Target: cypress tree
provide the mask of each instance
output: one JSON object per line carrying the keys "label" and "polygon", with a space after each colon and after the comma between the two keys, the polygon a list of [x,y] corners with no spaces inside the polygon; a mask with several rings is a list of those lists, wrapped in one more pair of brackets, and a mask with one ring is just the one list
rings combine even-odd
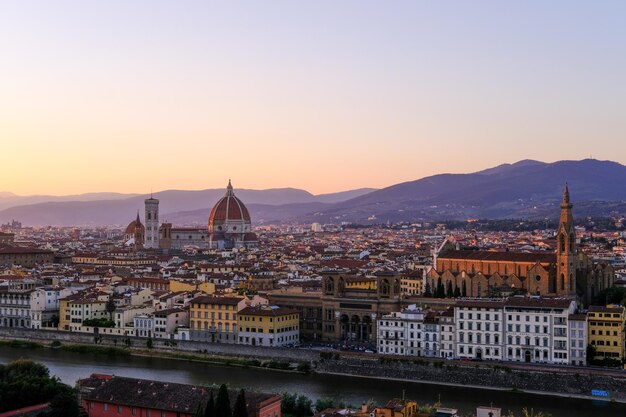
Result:
{"label": "cypress tree", "polygon": [[467,297],[467,293],[466,282],[464,281],[462,281],[462,297]]}
{"label": "cypress tree", "polygon": [[454,297],[457,298],[459,298],[461,296],[461,292],[458,286],[459,285],[455,285],[454,293]]}
{"label": "cypress tree", "polygon": [[444,298],[445,296],[445,290],[440,277],[438,279],[437,285],[436,298]]}
{"label": "cypress tree", "polygon": [[424,297],[432,297],[431,287],[429,282],[427,281],[425,288],[424,295]]}
{"label": "cypress tree", "polygon": [[222,384],[219,389],[217,397],[215,403],[215,410],[214,417],[232,417],[232,413],[230,403],[227,386],[224,384]]}
{"label": "cypress tree", "polygon": [[446,295],[448,298],[452,298],[454,294],[453,292],[452,285],[451,281],[448,281],[447,286],[447,291]]}
{"label": "cypress tree", "polygon": [[241,389],[236,399],[236,400],[233,411],[232,417],[248,417],[248,413],[246,404],[245,393],[243,389]]}
{"label": "cypress tree", "polygon": [[205,407],[203,416],[206,417],[215,417],[215,404],[213,395],[213,391],[211,390],[209,399]]}

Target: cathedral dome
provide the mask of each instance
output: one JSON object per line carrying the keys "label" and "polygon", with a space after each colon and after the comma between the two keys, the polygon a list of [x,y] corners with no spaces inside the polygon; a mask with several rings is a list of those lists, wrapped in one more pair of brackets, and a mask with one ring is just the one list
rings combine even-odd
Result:
{"label": "cathedral dome", "polygon": [[222,231],[221,227],[229,223],[245,223],[248,227],[238,229],[241,231],[248,231],[251,220],[248,210],[244,204],[234,195],[232,186],[229,180],[226,193],[215,205],[212,209],[209,218],[209,230]]}
{"label": "cathedral dome", "polygon": [[137,214],[137,218],[130,223],[127,227],[125,233],[125,235],[135,235],[136,231],[137,231],[137,227],[139,227],[140,231],[143,232],[145,231],[145,227],[141,222],[139,218],[139,214]]}

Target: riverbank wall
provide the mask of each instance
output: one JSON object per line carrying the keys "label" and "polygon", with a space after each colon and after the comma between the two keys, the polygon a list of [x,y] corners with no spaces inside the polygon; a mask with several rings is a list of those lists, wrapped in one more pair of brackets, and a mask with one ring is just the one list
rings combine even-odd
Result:
{"label": "riverbank wall", "polygon": [[[222,357],[247,358],[301,362],[313,361],[319,359],[319,352],[302,349],[288,348],[278,348],[192,341],[177,341],[162,339],[152,339],[152,351],[192,353],[200,353]],[[95,345],[111,347],[126,347],[125,341],[129,339],[131,348],[147,349],[147,338],[106,335],[97,335],[91,334],[44,330],[40,330],[9,328],[0,328],[0,340],[19,340],[30,341],[45,344],[49,344],[55,341],[67,344],[74,344]]]}
{"label": "riverbank wall", "polygon": [[[212,357],[240,359],[254,359],[298,363],[309,362],[314,372],[331,375],[337,374],[388,380],[399,380],[437,384],[444,384],[491,389],[531,392],[541,392],[541,394],[589,398],[592,390],[608,391],[610,400],[626,402],[626,375],[604,375],[600,372],[558,372],[542,369],[516,369],[502,365],[485,363],[477,364],[452,361],[431,361],[366,357],[355,357],[340,353],[331,354],[332,359],[322,359],[319,351],[289,348],[277,348],[188,341],[173,341],[152,339],[153,346],[149,351],[150,356],[164,356],[176,359],[175,354],[186,353],[200,354],[208,359]],[[6,328],[0,328],[0,340],[20,340],[41,343],[49,346],[56,341],[62,344],[74,344],[91,346],[124,347],[127,338],[133,354],[146,354],[147,339],[143,338],[102,335],[96,339],[95,335],[54,331]]]}
{"label": "riverbank wall", "polygon": [[402,380],[459,386],[529,392],[583,398],[590,398],[592,390],[608,391],[610,400],[626,402],[626,375],[619,377],[595,374],[521,370],[495,365],[490,367],[468,364],[415,361],[418,363],[402,360],[386,360],[382,361],[347,358],[321,360],[317,363],[316,371],[321,373],[350,375],[383,379]]}

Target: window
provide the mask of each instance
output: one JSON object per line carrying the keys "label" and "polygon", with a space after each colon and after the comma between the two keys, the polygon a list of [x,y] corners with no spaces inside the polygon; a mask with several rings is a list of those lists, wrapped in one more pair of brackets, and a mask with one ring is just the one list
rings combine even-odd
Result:
{"label": "window", "polygon": [[103,405],[103,409],[105,412],[108,411],[108,403],[104,403]]}
{"label": "window", "polygon": [[131,411],[133,416],[137,415],[137,411],[136,407],[132,407],[132,410]]}

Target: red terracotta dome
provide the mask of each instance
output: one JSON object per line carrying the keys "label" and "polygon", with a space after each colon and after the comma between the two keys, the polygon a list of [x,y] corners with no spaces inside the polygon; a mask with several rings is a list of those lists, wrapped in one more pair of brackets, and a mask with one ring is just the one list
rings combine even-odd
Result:
{"label": "red terracotta dome", "polygon": [[136,231],[138,226],[140,227],[140,231],[145,231],[145,227],[141,222],[139,216],[139,214],[137,214],[137,218],[130,223],[127,227],[125,233],[127,235],[134,235]]}
{"label": "red terracotta dome", "polygon": [[229,180],[229,182],[225,196],[218,201],[212,209],[209,218],[209,225],[210,227],[224,224],[226,222],[239,222],[250,223],[251,221],[248,210],[244,204],[234,195],[232,186]]}

